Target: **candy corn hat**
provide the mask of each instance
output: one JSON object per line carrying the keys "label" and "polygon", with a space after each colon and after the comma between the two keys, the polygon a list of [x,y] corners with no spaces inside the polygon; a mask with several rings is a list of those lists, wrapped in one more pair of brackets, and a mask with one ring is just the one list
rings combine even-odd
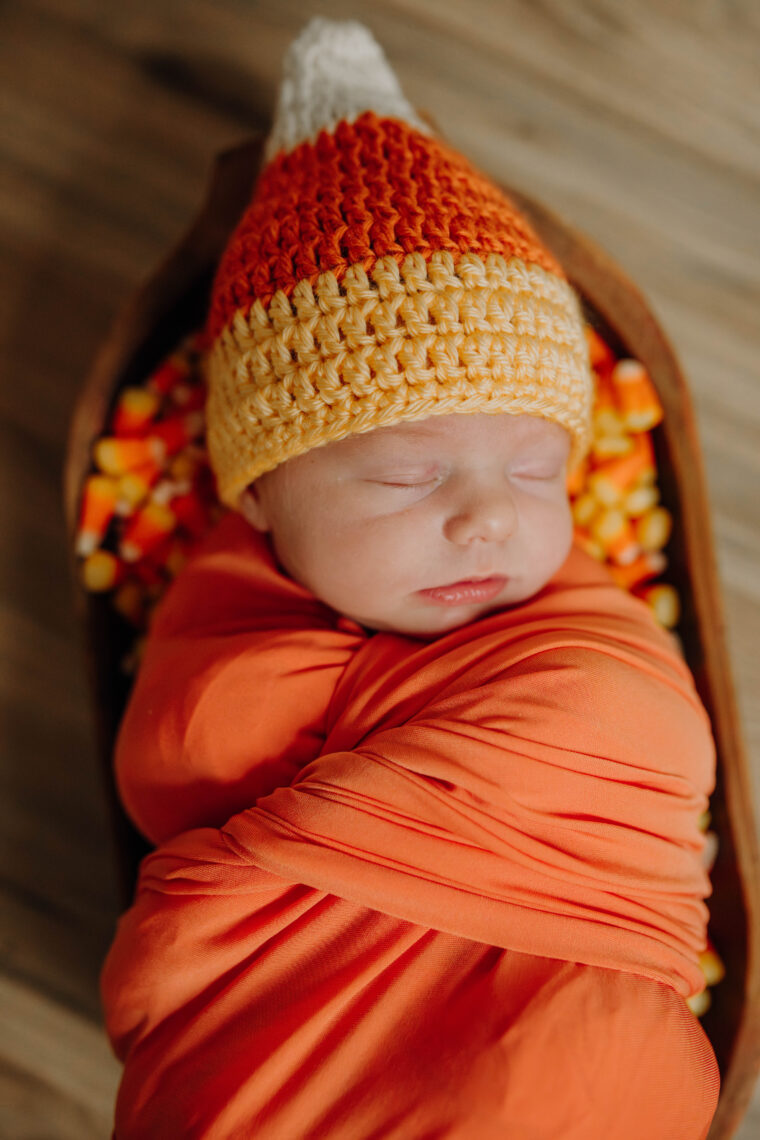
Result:
{"label": "candy corn hat", "polygon": [[290,458],[331,441],[398,422],[451,413],[530,413],[558,422],[572,434],[571,465],[588,449],[593,388],[580,302],[558,264],[511,201],[414,113],[374,38],[362,24],[314,18],[289,47],[272,128],[253,195],[219,262],[206,323],[207,443],[221,501],[235,508],[246,485]]}

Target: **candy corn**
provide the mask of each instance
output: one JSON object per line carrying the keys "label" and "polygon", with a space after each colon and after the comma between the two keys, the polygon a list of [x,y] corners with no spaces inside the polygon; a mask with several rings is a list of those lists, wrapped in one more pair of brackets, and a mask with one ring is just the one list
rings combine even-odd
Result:
{"label": "candy corn", "polygon": [[645,368],[640,362],[630,359],[621,359],[612,368],[611,378],[623,419],[629,429],[636,432],[651,429],[663,419],[663,410],[653,384]]}
{"label": "candy corn", "polygon": [[136,507],[144,501],[150,492],[151,485],[158,477],[160,473],[157,467],[143,475],[140,471],[128,472],[118,480],[118,497],[116,512],[120,517],[125,517],[134,513]]}
{"label": "candy corn", "polygon": [[705,978],[706,985],[711,987],[719,983],[725,977],[725,968],[713,945],[708,940],[708,946],[699,956],[699,963]]}
{"label": "candy corn", "polygon": [[103,592],[114,588],[123,578],[125,573],[123,563],[113,554],[104,550],[96,550],[85,558],[81,568],[82,580],[85,588],[93,592]]}
{"label": "candy corn", "polygon": [[129,521],[119,546],[120,555],[128,562],[137,562],[153,550],[176,526],[176,516],[169,508],[158,503],[148,502]]}
{"label": "candy corn", "polygon": [[650,579],[662,573],[667,565],[666,555],[659,551],[643,551],[634,559],[626,565],[611,565],[610,570],[613,577],[619,585],[626,589],[631,590]]}
{"label": "candy corn", "polygon": [[589,528],[592,537],[601,545],[607,556],[618,565],[626,565],[634,560],[640,552],[631,524],[621,510],[614,508],[607,508],[594,517],[591,521]]}
{"label": "candy corn", "polygon": [[595,440],[604,437],[624,437],[627,433],[626,425],[613,402],[606,405],[597,404],[592,419],[593,434]]}
{"label": "candy corn", "polygon": [[616,457],[624,456],[633,450],[634,442],[632,436],[624,434],[604,434],[595,439],[592,445],[591,454],[595,460],[602,461]]}
{"label": "candy corn", "polygon": [[155,484],[150,493],[151,501],[166,506],[175,498],[181,495],[188,493],[191,489],[192,484],[187,480],[172,479],[164,478]]}
{"label": "candy corn", "polygon": [[118,398],[113,417],[112,430],[116,436],[131,436],[142,432],[158,412],[161,401],[159,394],[146,388],[129,387],[122,390]]}
{"label": "candy corn", "polygon": [[671,584],[661,583],[636,590],[637,596],[641,597],[653,610],[656,618],[661,625],[668,629],[674,628],[678,623],[680,616],[680,600],[676,590]]}
{"label": "candy corn", "polygon": [[622,505],[625,512],[629,518],[639,517],[656,506],[659,500],[659,490],[652,484],[645,484],[635,487],[625,495]]}
{"label": "candy corn", "polygon": [[719,841],[717,833],[710,830],[705,833],[705,845],[702,852],[701,859],[702,866],[708,873],[711,871],[717,857],[719,846]]}
{"label": "candy corn", "polygon": [[589,490],[602,502],[611,506],[619,503],[627,491],[632,490],[637,484],[646,480],[655,472],[654,452],[648,435],[641,433],[632,438],[632,445],[628,454],[600,464],[590,475],[588,481]]}
{"label": "candy corn", "polygon": [[621,496],[620,488],[606,477],[603,471],[593,470],[589,476],[587,483],[588,492],[594,497],[597,502],[607,507],[613,507],[619,503]]}
{"label": "candy corn", "polygon": [[706,988],[701,992],[686,999],[686,1003],[693,1014],[697,1017],[702,1017],[710,1007],[712,1000],[709,990]]}
{"label": "candy corn", "polygon": [[672,529],[672,516],[666,508],[659,506],[648,511],[640,518],[636,520],[635,525],[636,540],[642,549],[650,551],[662,549],[668,542]]}
{"label": "candy corn", "polygon": [[118,484],[114,478],[104,475],[92,475],[87,478],[84,485],[75,549],[78,556],[85,557],[93,553],[100,544],[115,513],[118,499]]}
{"label": "candy corn", "polygon": [[161,441],[149,438],[129,438],[105,437],[97,441],[94,448],[95,462],[101,472],[115,476],[120,476],[130,471],[160,471],[161,462],[164,457],[165,449]]}
{"label": "candy corn", "polygon": [[572,514],[575,523],[583,527],[588,525],[592,519],[600,509],[600,504],[597,498],[591,492],[584,492],[576,497],[572,505]]}

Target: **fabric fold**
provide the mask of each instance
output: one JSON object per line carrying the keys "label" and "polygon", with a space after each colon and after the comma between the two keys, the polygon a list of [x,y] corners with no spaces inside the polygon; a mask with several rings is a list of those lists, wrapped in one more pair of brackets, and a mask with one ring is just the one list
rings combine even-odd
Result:
{"label": "fabric fold", "polygon": [[[705,945],[709,880],[700,862],[704,840],[697,824],[713,787],[715,755],[709,721],[675,643],[642,603],[615,585],[604,568],[577,548],[539,595],[434,639],[368,632],[328,608],[283,574],[265,537],[228,515],[176,581],[160,608],[124,724],[117,757],[120,785],[136,823],[160,845],[142,862],[135,903],[120,921],[101,979],[107,1033],[126,1066],[117,1108],[117,1140],[183,1135],[198,1137],[403,1137],[433,1135],[470,1140],[495,1137],[703,1137],[714,1109],[719,1077],[710,1045],[683,999],[704,985],[697,956]],[[546,1066],[560,1074],[553,1103],[521,1104],[516,1072],[540,1090]],[[592,1047],[601,1081],[593,1096],[573,1057]],[[634,1091],[637,1107],[626,1122],[613,1113]]]}

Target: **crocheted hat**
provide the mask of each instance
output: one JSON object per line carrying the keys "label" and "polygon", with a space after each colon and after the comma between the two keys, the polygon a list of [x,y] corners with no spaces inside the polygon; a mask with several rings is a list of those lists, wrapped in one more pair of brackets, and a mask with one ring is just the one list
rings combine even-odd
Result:
{"label": "crocheted hat", "polygon": [[530,413],[558,422],[572,434],[571,466],[585,454],[589,441],[593,385],[581,306],[561,267],[511,201],[461,155],[439,140],[406,100],[380,48],[363,24],[314,18],[289,47],[273,125],[253,195],[222,256],[214,279],[206,327],[207,443],[221,501],[237,508],[239,494],[259,476],[311,448],[390,424],[450,413]]}

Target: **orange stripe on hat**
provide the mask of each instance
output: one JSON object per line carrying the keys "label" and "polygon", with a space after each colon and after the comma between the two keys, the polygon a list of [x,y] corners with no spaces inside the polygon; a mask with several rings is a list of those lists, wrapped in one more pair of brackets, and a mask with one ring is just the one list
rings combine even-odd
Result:
{"label": "orange stripe on hat", "polygon": [[352,123],[341,121],[333,134],[322,131],[315,143],[304,142],[289,153],[280,153],[262,173],[252,200],[220,260],[206,331],[212,341],[240,309],[245,315],[256,298],[266,307],[278,289],[289,296],[300,279],[314,284],[321,272],[331,271],[340,280],[350,265],[361,264],[368,272],[378,258],[391,255],[400,263],[408,253],[419,252],[428,260],[434,250],[485,255],[492,252],[534,264],[564,279],[561,265],[541,243],[523,215],[500,189],[451,148],[406,124],[368,111]]}

